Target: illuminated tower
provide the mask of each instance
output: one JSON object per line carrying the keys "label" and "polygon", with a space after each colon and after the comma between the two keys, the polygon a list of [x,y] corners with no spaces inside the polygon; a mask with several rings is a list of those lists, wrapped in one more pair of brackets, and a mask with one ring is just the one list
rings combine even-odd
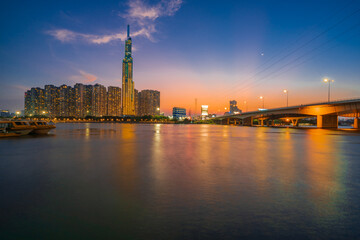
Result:
{"label": "illuminated tower", "polygon": [[122,115],[135,115],[135,107],[134,100],[135,102],[134,93],[133,70],[133,60],[131,54],[132,41],[130,37],[130,29],[128,24],[127,29],[127,39],[125,42],[125,56],[123,60],[122,71]]}

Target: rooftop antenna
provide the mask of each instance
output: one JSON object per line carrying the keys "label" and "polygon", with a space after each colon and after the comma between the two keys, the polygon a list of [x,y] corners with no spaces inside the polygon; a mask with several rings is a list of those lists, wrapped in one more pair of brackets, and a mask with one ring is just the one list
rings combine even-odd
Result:
{"label": "rooftop antenna", "polygon": [[130,35],[130,27],[131,26],[127,25],[127,36],[129,39]]}

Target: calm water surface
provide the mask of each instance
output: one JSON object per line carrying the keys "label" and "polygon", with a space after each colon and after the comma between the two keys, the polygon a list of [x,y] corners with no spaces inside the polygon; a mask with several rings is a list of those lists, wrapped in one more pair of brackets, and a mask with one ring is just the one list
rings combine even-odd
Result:
{"label": "calm water surface", "polygon": [[360,133],[351,131],[335,131],[315,129],[289,129],[202,125],[147,125],[94,123],[90,124],[57,124],[57,129],[49,136],[0,139],[0,239],[360,239]]}

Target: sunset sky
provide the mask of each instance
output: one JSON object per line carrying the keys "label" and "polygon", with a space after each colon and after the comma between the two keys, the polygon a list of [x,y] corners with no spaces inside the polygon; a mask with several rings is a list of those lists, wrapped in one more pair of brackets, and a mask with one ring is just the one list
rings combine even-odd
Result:
{"label": "sunset sky", "polygon": [[220,114],[233,98],[237,101],[240,108],[245,110],[244,100],[249,111],[262,106],[259,96],[264,96],[266,108],[286,106],[286,97],[282,89],[289,89],[289,105],[309,103],[327,100],[327,86],[321,79],[328,77],[335,80],[332,86],[332,99],[355,98],[360,96],[360,0],[334,1],[252,1],[221,1],[207,0],[201,1],[179,0],[157,1],[8,1],[0,8],[0,109],[23,110],[24,92],[31,87],[42,87],[46,84],[56,85],[81,83],[88,84],[100,83],[106,86],[121,86],[121,70],[126,32],[126,25],[130,23],[133,42],[134,74],[135,89],[152,89],[161,91],[161,111],[170,114],[172,107],[183,107],[194,112],[194,101],[198,99],[198,114],[201,104],[209,105],[209,112]]}

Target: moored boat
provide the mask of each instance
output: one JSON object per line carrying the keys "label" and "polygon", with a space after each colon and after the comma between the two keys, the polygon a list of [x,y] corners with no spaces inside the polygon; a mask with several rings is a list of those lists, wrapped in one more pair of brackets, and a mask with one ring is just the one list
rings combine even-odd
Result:
{"label": "moored boat", "polygon": [[48,122],[42,121],[29,121],[30,126],[32,126],[34,128],[32,132],[30,133],[35,134],[48,134],[49,131],[55,128],[56,128],[55,125]]}
{"label": "moored boat", "polygon": [[[34,129],[34,127],[30,126],[30,124],[28,122],[24,121],[1,121],[0,124],[0,128],[5,130],[4,132],[14,136],[19,136],[26,135],[33,131]],[[15,134],[17,135],[14,135]]]}
{"label": "moored boat", "polygon": [[15,133],[10,133],[5,129],[7,128],[1,127],[1,122],[0,124],[0,138],[11,137],[20,136],[19,134]]}

